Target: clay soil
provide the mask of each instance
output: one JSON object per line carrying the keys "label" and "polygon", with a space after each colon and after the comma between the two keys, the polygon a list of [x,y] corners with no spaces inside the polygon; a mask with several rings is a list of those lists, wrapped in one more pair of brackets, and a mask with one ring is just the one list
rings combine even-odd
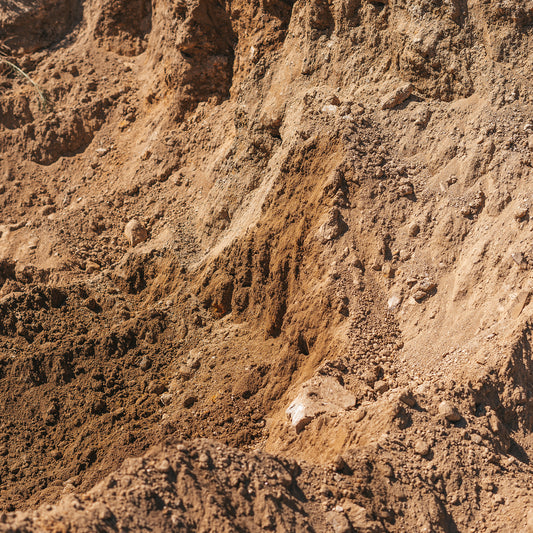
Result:
{"label": "clay soil", "polygon": [[533,3],[513,0],[294,0],[0,0],[0,532],[149,531],[468,532],[533,531],[533,362],[533,169]]}

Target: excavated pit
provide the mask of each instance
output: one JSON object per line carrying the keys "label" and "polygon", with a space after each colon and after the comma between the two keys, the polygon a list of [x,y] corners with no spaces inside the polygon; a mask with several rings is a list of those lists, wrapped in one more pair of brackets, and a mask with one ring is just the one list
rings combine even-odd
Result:
{"label": "excavated pit", "polygon": [[316,0],[87,1],[0,0],[0,505],[1,531],[332,531],[533,531],[531,470],[533,403],[531,348],[533,226],[530,219],[533,139],[530,55],[533,8],[528,2]]}

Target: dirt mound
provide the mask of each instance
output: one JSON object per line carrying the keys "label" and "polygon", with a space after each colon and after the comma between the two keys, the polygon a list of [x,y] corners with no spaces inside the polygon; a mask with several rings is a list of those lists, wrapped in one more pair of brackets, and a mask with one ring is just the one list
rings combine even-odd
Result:
{"label": "dirt mound", "polygon": [[310,519],[304,508],[318,508],[317,504],[308,503],[298,484],[298,477],[301,472],[297,464],[258,453],[252,457],[207,441],[152,450],[150,454],[142,458],[127,460],[119,470],[104,480],[88,493],[81,496],[67,495],[59,506],[38,511],[32,516],[17,515],[6,517],[3,522],[12,522],[10,526],[0,526],[0,530],[11,531],[74,530],[79,531],[153,530],[200,531],[272,530],[301,531],[311,530]]}
{"label": "dirt mound", "polygon": [[[198,441],[156,447],[142,458],[126,460],[120,468],[85,494],[76,494],[72,485],[65,486],[65,494],[59,504],[40,508],[34,512],[2,514],[0,532],[61,531],[173,530],[178,531],[350,531],[374,532],[392,530],[457,531],[474,522],[478,530],[509,531],[509,518],[526,531],[531,519],[521,512],[531,496],[520,482],[510,491],[497,485],[492,477],[474,478],[486,455],[485,445],[491,445],[477,433],[469,433],[453,428],[439,428],[431,437],[431,430],[410,444],[393,439],[338,456],[328,467],[319,467],[258,452],[246,454],[212,441]],[[520,479],[519,467],[511,462],[503,466],[489,457],[489,466],[483,469],[494,472],[504,468],[508,475]],[[448,513],[443,498],[446,492],[450,502],[461,509],[463,513]],[[445,467],[432,468],[437,454],[449,460]],[[486,525],[483,509],[491,508],[491,522]],[[409,445],[414,446],[415,454],[409,452]],[[461,449],[467,456],[456,456]]]}
{"label": "dirt mound", "polygon": [[68,0],[1,0],[0,5],[0,39],[3,45],[9,49],[22,54],[35,51],[54,44],[60,41],[80,22],[82,14],[81,2]]}
{"label": "dirt mound", "polygon": [[[8,512],[57,502],[66,489],[109,503],[103,519],[71,498],[59,503],[74,528],[161,527],[220,529],[354,530],[385,531],[525,530],[527,520],[517,511],[531,501],[529,484],[533,398],[531,379],[531,152],[533,148],[529,54],[532,6],[516,2],[450,1],[273,1],[0,2],[1,71],[0,140],[0,506]],[[164,440],[169,446],[131,464],[168,460],[175,474],[147,475],[135,497],[95,484],[133,456]],[[225,481],[223,461],[235,462],[234,472],[257,468],[256,480],[287,468],[282,456],[307,463],[275,492],[257,492],[259,508]],[[176,475],[185,463],[170,442],[201,437],[221,442],[184,444],[187,453],[210,453],[223,462],[204,470],[194,462],[187,466],[198,479],[189,501]],[[134,514],[129,506],[146,498],[146,510]],[[202,489],[214,496],[213,505],[199,501]],[[321,475],[337,484],[322,489]],[[30,512],[16,520],[41,520]],[[216,499],[227,490],[232,504]],[[153,482],[156,496],[142,496]],[[251,453],[263,449],[279,459]]]}

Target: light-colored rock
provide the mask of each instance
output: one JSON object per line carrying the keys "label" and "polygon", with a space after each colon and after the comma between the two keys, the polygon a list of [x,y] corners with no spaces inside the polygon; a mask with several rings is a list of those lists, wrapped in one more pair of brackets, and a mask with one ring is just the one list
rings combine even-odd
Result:
{"label": "light-colored rock", "polygon": [[160,399],[161,403],[166,406],[169,405],[172,401],[173,396],[170,392],[166,392],[162,394],[161,393]]}
{"label": "light-colored rock", "polygon": [[462,208],[461,211],[462,216],[466,218],[470,218],[479,213],[483,208],[485,204],[485,195],[483,191],[479,191],[471,202],[467,205]]}
{"label": "light-colored rock", "polygon": [[145,371],[149,370],[152,365],[152,362],[150,358],[146,356],[144,356],[141,361],[139,366],[141,370]]}
{"label": "light-colored rock", "polygon": [[336,471],[339,472],[350,470],[348,465],[342,455],[338,454],[333,461],[333,466]]}
{"label": "light-colored rock", "polygon": [[442,401],[439,405],[438,410],[440,415],[444,418],[450,422],[458,422],[462,418],[457,408],[451,402],[447,401]]}
{"label": "light-colored rock", "polygon": [[529,212],[529,209],[527,205],[522,205],[518,207],[517,207],[514,213],[514,216],[516,220],[520,221],[524,219],[528,216]]}
{"label": "light-colored rock", "polygon": [[167,391],[167,386],[164,384],[158,381],[151,381],[146,389],[147,392],[152,394],[161,395],[165,392]]}
{"label": "light-colored rock", "polygon": [[355,531],[379,531],[380,528],[379,525],[369,520],[367,514],[366,509],[363,507],[354,503],[354,502],[348,500],[342,503],[346,514],[351,522],[352,526]]}
{"label": "light-colored rock", "polygon": [[96,154],[101,157],[106,155],[109,151],[109,148],[107,147],[100,147],[95,150]]}
{"label": "light-colored rock", "polygon": [[378,393],[383,393],[387,391],[389,387],[387,383],[383,380],[379,380],[374,383],[374,390]]}
{"label": "light-colored rock", "polygon": [[388,299],[387,304],[388,309],[392,311],[398,309],[400,306],[402,301],[400,296],[395,294]]}
{"label": "light-colored rock", "polygon": [[376,257],[371,266],[372,270],[377,271],[381,271],[381,270],[383,267],[383,262],[381,258],[382,257]]}
{"label": "light-colored rock", "polygon": [[498,417],[493,413],[488,418],[489,427],[492,432],[497,435],[503,434],[505,430],[504,429],[503,425]]}
{"label": "light-colored rock", "polygon": [[414,124],[420,128],[424,128],[428,123],[431,116],[431,113],[429,109],[425,107],[420,107],[417,111],[413,118],[414,118]]}
{"label": "light-colored rock", "polygon": [[327,104],[322,107],[322,112],[328,114],[335,114],[338,110],[338,106],[331,104]]}
{"label": "light-colored rock", "polygon": [[530,298],[531,291],[526,290],[520,292],[517,296],[509,312],[510,318],[514,320],[518,318],[527,304]]}
{"label": "light-colored rock", "polygon": [[405,183],[399,186],[398,192],[401,197],[406,197],[410,196],[414,194],[414,186],[410,183]]}
{"label": "light-colored rock", "polygon": [[419,283],[418,288],[420,290],[426,293],[430,293],[431,292],[437,287],[437,283],[433,281],[426,278]]}
{"label": "light-colored rock", "polygon": [[416,237],[420,232],[420,227],[418,223],[413,223],[409,228],[409,236],[414,237]]}
{"label": "light-colored rock", "polygon": [[186,365],[180,365],[180,366],[177,373],[178,377],[182,379],[183,381],[187,381],[192,378],[193,373],[194,373],[192,368]]}
{"label": "light-colored rock", "polygon": [[100,270],[101,268],[101,266],[99,264],[92,261],[87,261],[85,271],[90,274]]}
{"label": "light-colored rock", "polygon": [[354,407],[356,402],[355,396],[344,388],[339,383],[335,378],[328,376],[316,376],[303,384],[299,393],[287,409],[286,413],[296,431],[300,432],[314,419],[322,414],[326,414],[335,415],[347,409]]}
{"label": "light-colored rock", "polygon": [[337,238],[345,232],[348,228],[348,227],[341,214],[338,208],[334,208],[329,213],[326,221],[322,224],[318,230],[318,237],[323,244],[324,244]]}
{"label": "light-colored rock", "polygon": [[410,407],[414,407],[416,405],[416,401],[410,389],[404,388],[406,389],[401,389],[398,396],[400,401]]}
{"label": "light-colored rock", "polygon": [[425,291],[419,290],[413,294],[413,297],[416,302],[421,302],[427,297],[427,293]]}
{"label": "light-colored rock", "polygon": [[480,445],[483,441],[482,437],[478,434],[477,433],[473,433],[472,435],[471,433],[471,441],[476,444]]}
{"label": "light-colored rock", "polygon": [[389,279],[394,277],[395,273],[395,269],[393,265],[389,262],[386,262],[383,266],[381,270],[382,274]]}
{"label": "light-colored rock", "polygon": [[326,519],[332,529],[334,533],[351,533],[353,530],[352,526],[343,511],[339,512],[336,507],[335,510],[331,511],[326,514]]}
{"label": "light-colored rock", "polygon": [[364,418],[366,415],[366,409],[361,407],[354,412],[354,420],[355,422],[359,422],[364,419]]}
{"label": "light-colored rock", "polygon": [[414,448],[415,453],[421,456],[426,456],[428,455],[430,451],[430,447],[428,443],[422,439],[418,439],[415,443]]}
{"label": "light-colored rock", "polygon": [[147,230],[144,227],[137,219],[131,219],[126,225],[124,231],[126,238],[131,246],[134,246],[147,240],[148,234]]}
{"label": "light-colored rock", "polygon": [[291,404],[286,411],[287,416],[290,418],[292,426],[294,427],[297,433],[301,432],[313,419],[323,412],[319,409],[306,397],[298,396]]}
{"label": "light-colored rock", "polygon": [[381,104],[381,109],[383,110],[392,109],[397,106],[404,102],[410,96],[414,90],[414,86],[410,83],[405,83],[393,91],[389,93],[382,99]]}
{"label": "light-colored rock", "polygon": [[411,252],[408,250],[402,249],[401,251],[400,249],[399,257],[400,261],[404,262],[410,260],[412,256]]}

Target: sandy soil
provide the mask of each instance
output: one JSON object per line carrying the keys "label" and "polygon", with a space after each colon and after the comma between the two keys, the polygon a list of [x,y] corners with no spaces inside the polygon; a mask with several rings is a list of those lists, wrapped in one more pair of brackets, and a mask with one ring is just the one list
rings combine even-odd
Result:
{"label": "sandy soil", "polygon": [[533,447],[532,280],[532,159],[533,141],[531,65],[533,6],[530,2],[465,0],[368,1],[364,0],[188,0],[0,0],[0,505],[1,531],[423,531],[446,532],[533,531],[531,465]]}

